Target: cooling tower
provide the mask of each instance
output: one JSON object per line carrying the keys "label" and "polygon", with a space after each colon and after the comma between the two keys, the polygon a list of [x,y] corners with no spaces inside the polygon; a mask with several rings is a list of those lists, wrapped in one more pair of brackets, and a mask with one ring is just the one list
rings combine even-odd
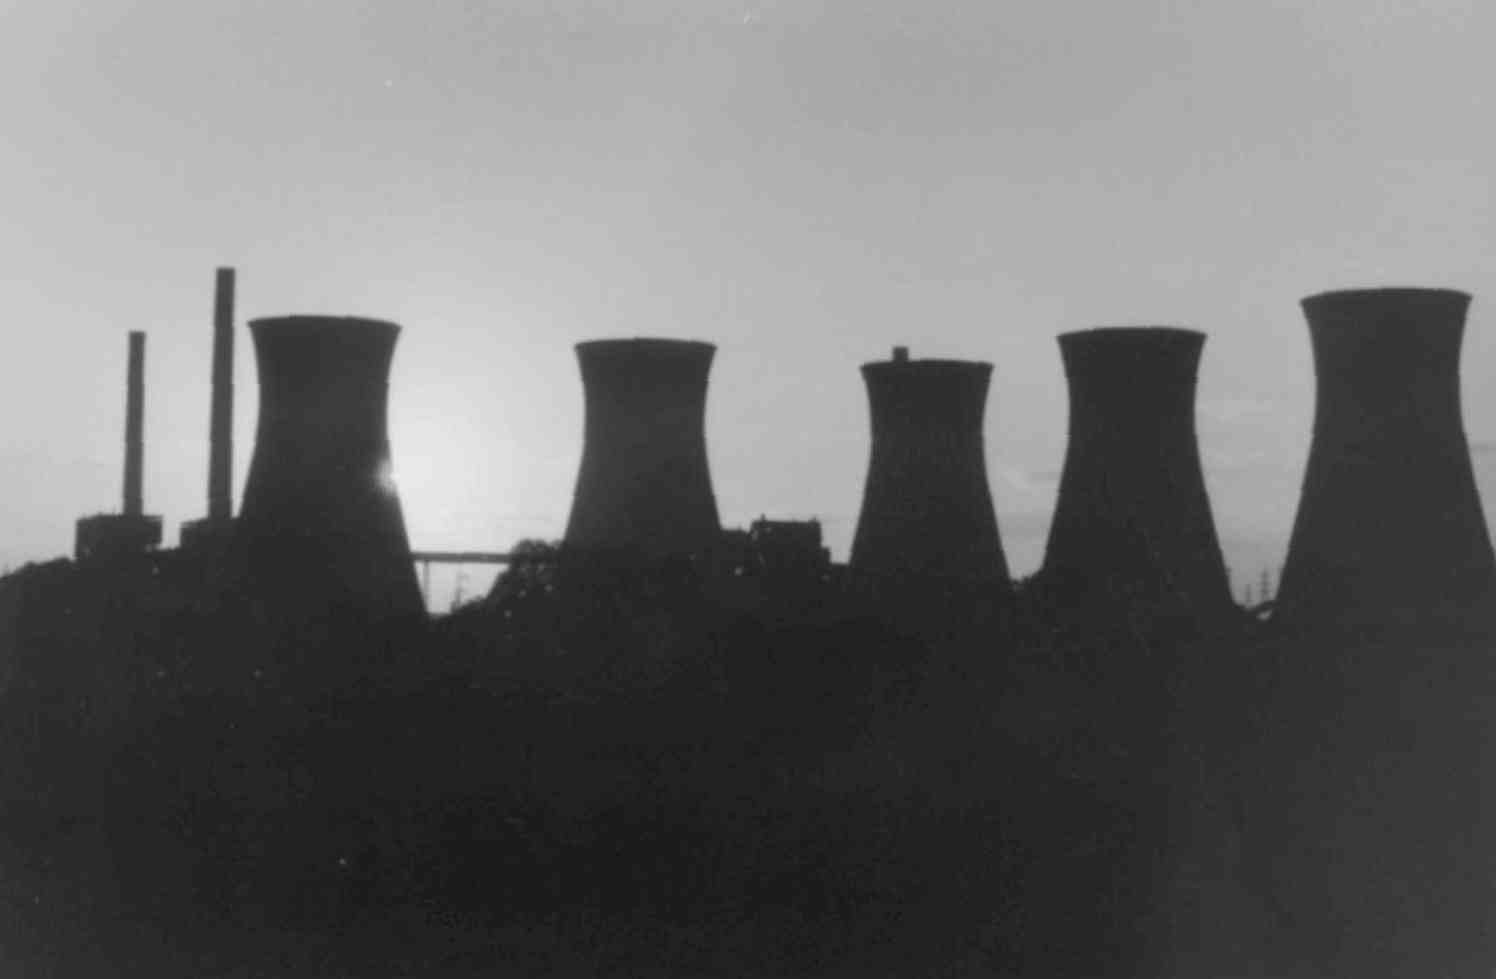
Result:
{"label": "cooling tower", "polygon": [[1300,501],[1277,599],[1275,621],[1310,622],[1416,615],[1444,602],[1465,600],[1491,580],[1494,560],[1461,419],[1459,359],[1469,295],[1451,290],[1386,288],[1329,292],[1307,297],[1302,304],[1309,325],[1317,383],[1314,429]]}
{"label": "cooling tower", "polygon": [[708,374],[716,347],[708,343],[658,339],[587,341],[576,346],[585,394],[584,444],[580,468],[565,537],[567,550],[632,555],[648,559],[696,553],[712,548],[721,536],[720,524],[709,471],[704,426]]}
{"label": "cooling tower", "polygon": [[908,360],[906,348],[895,348],[893,360],[862,365],[871,411],[871,456],[849,564],[852,571],[864,578],[916,576],[1008,585],[1008,570],[999,535],[985,468],[983,421],[992,364],[949,360]]}
{"label": "cooling tower", "polygon": [[247,577],[251,593],[282,611],[347,613],[370,618],[424,613],[399,500],[390,477],[390,449],[387,434],[387,384],[399,327],[388,322],[321,316],[288,316],[251,322],[261,392],[255,445],[234,534],[232,566]]}
{"label": "cooling tower", "polygon": [[1107,327],[1063,334],[1058,338],[1069,388],[1069,439],[1041,577],[1060,599],[1082,604],[1098,601],[1148,613],[1198,621],[1222,616],[1235,608],[1205,486],[1195,430],[1196,372],[1205,337],[1197,331],[1160,327]]}

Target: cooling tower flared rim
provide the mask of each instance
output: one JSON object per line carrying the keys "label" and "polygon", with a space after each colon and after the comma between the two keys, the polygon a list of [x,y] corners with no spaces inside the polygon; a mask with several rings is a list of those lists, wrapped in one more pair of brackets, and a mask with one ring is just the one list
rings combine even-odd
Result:
{"label": "cooling tower flared rim", "polygon": [[1201,330],[1174,325],[1150,324],[1105,325],[1064,332],[1057,335],[1060,340],[1110,337],[1142,339],[1146,337],[1163,338],[1205,338],[1206,334]]}
{"label": "cooling tower flared rim", "polygon": [[1203,331],[1175,326],[1106,326],[1062,333],[1056,337],[1067,377],[1076,382],[1109,384],[1142,376],[1172,383],[1194,378],[1207,336]]}
{"label": "cooling tower flared rim", "polygon": [[1424,297],[1443,296],[1467,300],[1471,298],[1472,294],[1460,289],[1441,287],[1405,286],[1383,286],[1351,287],[1327,290],[1305,296],[1304,302],[1323,300],[1331,298],[1380,297],[1386,298],[1401,297]]}
{"label": "cooling tower flared rim", "polygon": [[631,337],[627,338],[604,338],[578,342],[574,345],[578,355],[588,354],[629,353],[643,354],[650,353],[686,353],[709,354],[715,352],[717,345],[705,341],[655,337]]}
{"label": "cooling tower flared rim", "polygon": [[1200,330],[1174,326],[1104,326],[1062,333],[1057,336],[1057,342],[1067,362],[1071,356],[1084,356],[1089,363],[1097,357],[1167,357],[1199,355],[1208,336]]}
{"label": "cooling tower flared rim", "polygon": [[1472,294],[1462,290],[1434,287],[1393,286],[1329,290],[1309,295],[1299,301],[1306,312],[1316,308],[1335,308],[1339,310],[1349,310],[1355,307],[1368,307],[1372,309],[1386,309],[1405,304],[1446,304],[1452,309],[1458,310],[1467,307],[1473,299]]}
{"label": "cooling tower flared rim", "polygon": [[401,331],[400,325],[391,321],[362,317],[319,314],[288,314],[251,319],[248,323],[249,328],[258,335],[304,335],[316,332],[343,332],[346,336],[365,331],[370,332],[395,334]]}
{"label": "cooling tower flared rim", "polygon": [[993,362],[935,358],[912,358],[903,360],[888,360],[867,362],[860,366],[863,371],[875,370],[893,372],[926,373],[954,370],[984,370],[990,372],[993,367]]}

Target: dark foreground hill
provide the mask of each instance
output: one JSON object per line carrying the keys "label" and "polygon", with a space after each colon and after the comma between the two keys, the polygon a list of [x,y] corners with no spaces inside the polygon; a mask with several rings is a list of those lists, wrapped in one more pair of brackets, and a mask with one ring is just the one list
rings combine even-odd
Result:
{"label": "dark foreground hill", "polygon": [[1247,630],[1163,642],[1122,627],[1060,629],[958,600],[920,619],[830,589],[728,596],[695,579],[540,583],[434,623],[372,629],[357,621],[286,624],[207,592],[171,566],[87,570],[57,562],[0,581],[6,687],[0,699],[0,965],[20,976],[962,976],[1489,975],[1492,865],[1486,783],[1491,641],[1479,632],[1256,637]]}

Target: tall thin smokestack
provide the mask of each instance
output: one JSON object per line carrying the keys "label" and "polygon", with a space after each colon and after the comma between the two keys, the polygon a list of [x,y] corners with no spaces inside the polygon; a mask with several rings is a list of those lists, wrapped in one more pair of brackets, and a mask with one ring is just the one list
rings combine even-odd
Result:
{"label": "tall thin smokestack", "polygon": [[1069,386],[1069,439],[1041,577],[1061,604],[1101,602],[1122,608],[1199,622],[1222,617],[1235,608],[1213,518],[1198,451],[1195,422],[1197,368],[1205,337],[1197,331],[1164,327],[1109,327],[1066,333],[1058,338]]}
{"label": "tall thin smokestack", "polygon": [[1491,581],[1496,564],[1474,477],[1461,415],[1459,361],[1469,294],[1441,289],[1385,288],[1326,292],[1302,300],[1312,342],[1317,383],[1313,436],[1298,510],[1277,597],[1276,621],[1325,622],[1348,618],[1416,616],[1446,602],[1468,599]]}
{"label": "tall thin smokestack", "polygon": [[708,465],[704,427],[708,376],[716,347],[708,343],[662,339],[628,339],[585,342],[576,346],[584,386],[585,416],[583,453],[565,537],[569,550],[622,552],[650,558],[689,554],[708,549],[719,540],[721,528]]}
{"label": "tall thin smokestack", "polygon": [[128,357],[125,452],[122,513],[128,516],[140,516],[143,512],[142,479],[145,333],[131,330],[128,337]]}
{"label": "tall thin smokestack", "polygon": [[862,365],[871,411],[871,453],[861,510],[850,557],[851,570],[868,577],[915,576],[1007,585],[1009,579],[986,474],[983,423],[992,365],[984,362],[909,359],[907,348],[895,347],[892,360]]}
{"label": "tall thin smokestack", "polygon": [[251,321],[260,385],[260,403],[256,439],[239,518],[234,523],[230,565],[247,578],[242,589],[291,616],[351,613],[363,619],[425,614],[401,508],[391,476],[387,418],[388,378],[399,327],[390,322],[326,316],[289,316]]}
{"label": "tall thin smokestack", "polygon": [[233,392],[235,273],[233,268],[218,268],[216,272],[212,361],[212,384],[210,422],[210,454],[208,480],[208,519],[213,520],[228,520],[232,514]]}

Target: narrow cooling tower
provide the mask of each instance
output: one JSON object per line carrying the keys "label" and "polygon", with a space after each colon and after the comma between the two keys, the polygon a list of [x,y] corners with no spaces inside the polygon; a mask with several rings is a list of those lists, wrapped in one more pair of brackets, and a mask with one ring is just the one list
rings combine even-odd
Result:
{"label": "narrow cooling tower", "polygon": [[861,577],[922,577],[1008,585],[1008,570],[999,535],[985,465],[983,422],[992,364],[949,360],[908,360],[906,348],[899,347],[890,361],[862,365],[871,411],[871,453],[861,510],[850,557],[850,569]]}
{"label": "narrow cooling tower", "polygon": [[708,343],[657,339],[587,341],[576,346],[586,398],[583,453],[565,538],[568,551],[625,554],[651,559],[696,553],[711,548],[721,538],[720,524],[709,471],[704,426],[708,374],[716,347]]}
{"label": "narrow cooling tower", "polygon": [[1494,561],[1461,419],[1459,360],[1469,295],[1451,290],[1386,288],[1329,292],[1308,297],[1301,302],[1310,328],[1317,383],[1314,429],[1300,501],[1277,599],[1275,620],[1305,622],[1415,616],[1445,602],[1464,600],[1491,581]]}
{"label": "narrow cooling tower", "polygon": [[319,316],[292,316],[252,321],[260,390],[256,441],[234,535],[233,562],[251,592],[287,614],[325,611],[373,618],[422,614],[423,607],[398,496],[390,477],[390,449],[387,434],[387,385],[399,326],[381,321]]}
{"label": "narrow cooling tower", "polygon": [[1069,439],[1041,577],[1059,600],[1081,605],[1095,601],[1197,621],[1224,616],[1235,607],[1205,485],[1196,437],[1195,410],[1197,369],[1205,338],[1199,331],[1165,327],[1109,327],[1066,333],[1058,338],[1069,388]]}

